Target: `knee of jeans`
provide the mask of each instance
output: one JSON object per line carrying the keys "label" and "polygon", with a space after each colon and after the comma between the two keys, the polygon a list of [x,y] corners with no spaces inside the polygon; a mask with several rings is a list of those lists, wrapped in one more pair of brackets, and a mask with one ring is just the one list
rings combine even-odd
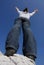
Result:
{"label": "knee of jeans", "polygon": [[18,30],[22,27],[21,26],[16,24],[16,25],[13,26],[11,30],[11,32],[15,32],[13,31]]}
{"label": "knee of jeans", "polygon": [[32,35],[32,32],[30,28],[27,28],[27,34],[30,35],[28,34]]}
{"label": "knee of jeans", "polygon": [[14,25],[15,24],[21,24],[22,20],[21,22],[21,19],[15,19]]}

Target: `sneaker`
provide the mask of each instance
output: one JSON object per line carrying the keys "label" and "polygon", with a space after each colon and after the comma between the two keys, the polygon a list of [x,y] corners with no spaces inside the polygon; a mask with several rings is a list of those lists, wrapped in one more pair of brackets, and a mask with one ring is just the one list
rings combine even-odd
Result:
{"label": "sneaker", "polygon": [[26,56],[29,58],[35,61],[35,57],[33,56]]}
{"label": "sneaker", "polygon": [[6,50],[6,51],[5,55],[8,56],[14,56],[12,55],[16,52],[15,51],[14,49],[10,49]]}

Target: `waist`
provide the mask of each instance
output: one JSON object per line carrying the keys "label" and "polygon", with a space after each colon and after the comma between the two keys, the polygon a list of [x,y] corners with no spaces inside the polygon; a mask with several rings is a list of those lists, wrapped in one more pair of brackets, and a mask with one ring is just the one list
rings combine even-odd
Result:
{"label": "waist", "polygon": [[22,17],[20,17],[18,18],[24,21],[29,21],[29,19]]}
{"label": "waist", "polygon": [[30,24],[28,25],[31,25],[29,19],[23,17],[19,17],[14,20],[21,20],[22,22],[26,22]]}
{"label": "waist", "polygon": [[30,26],[30,22],[29,19],[22,17],[17,18],[23,21],[21,22],[25,22],[29,23]]}

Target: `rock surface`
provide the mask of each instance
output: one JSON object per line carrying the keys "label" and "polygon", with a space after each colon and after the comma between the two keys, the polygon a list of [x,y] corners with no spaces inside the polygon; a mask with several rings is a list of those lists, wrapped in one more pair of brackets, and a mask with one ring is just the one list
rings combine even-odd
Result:
{"label": "rock surface", "polygon": [[35,65],[34,61],[30,59],[25,56],[19,54],[15,54],[12,56],[8,57],[4,55],[0,52],[0,65]]}

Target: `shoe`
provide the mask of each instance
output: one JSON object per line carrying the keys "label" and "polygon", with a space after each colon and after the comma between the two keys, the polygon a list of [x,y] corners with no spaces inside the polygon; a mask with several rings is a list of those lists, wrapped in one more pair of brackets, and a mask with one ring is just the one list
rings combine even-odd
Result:
{"label": "shoe", "polygon": [[16,52],[15,51],[14,49],[7,49],[5,55],[8,56],[14,56],[12,55]]}
{"label": "shoe", "polygon": [[33,56],[29,56],[27,57],[35,61],[35,57]]}

